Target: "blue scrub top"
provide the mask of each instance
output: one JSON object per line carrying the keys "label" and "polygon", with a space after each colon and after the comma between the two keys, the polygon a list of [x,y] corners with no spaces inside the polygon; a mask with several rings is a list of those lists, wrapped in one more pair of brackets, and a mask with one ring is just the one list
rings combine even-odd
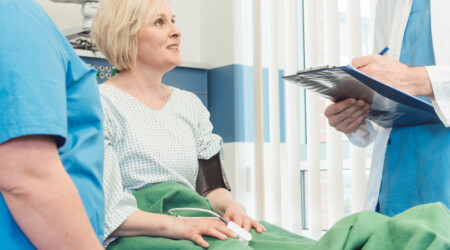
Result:
{"label": "blue scrub top", "polygon": [[[56,139],[60,158],[67,172],[77,188],[90,220],[100,242],[103,240],[104,220],[104,197],[102,185],[103,171],[103,143],[102,112],[94,69],[88,67],[76,54],[69,43],[38,4],[33,0],[1,0],[0,5],[0,91],[0,144],[14,138],[29,135],[53,135]],[[0,194],[0,249],[30,249],[34,248],[19,228],[7,207],[2,196]]]}
{"label": "blue scrub top", "polygon": [[[378,211],[383,214],[393,216],[411,207],[422,204],[436,202],[441,202],[450,208],[450,128],[446,128],[442,123],[437,123],[392,129],[388,143],[386,152],[379,198]],[[430,66],[435,65],[435,61],[432,40],[430,10],[430,0],[414,0],[403,39],[400,61],[409,66]],[[430,102],[425,96],[420,98]]]}

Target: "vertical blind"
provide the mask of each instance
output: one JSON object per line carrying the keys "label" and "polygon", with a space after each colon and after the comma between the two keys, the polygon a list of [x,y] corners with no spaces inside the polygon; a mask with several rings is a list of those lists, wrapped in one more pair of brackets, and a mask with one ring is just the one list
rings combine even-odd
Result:
{"label": "vertical blind", "polygon": [[[333,128],[327,125],[327,146],[328,194],[329,207],[328,212],[328,224],[332,225],[344,216],[343,175],[342,142],[342,135]],[[325,63],[329,65],[340,65],[339,15],[338,3],[337,0],[326,0],[324,6],[324,34],[325,56]]]}
{"label": "vertical blind", "polygon": [[[284,75],[295,74],[300,68],[300,62],[304,62],[305,68],[318,66],[318,49],[320,45],[317,32],[323,31],[323,39],[324,63],[330,65],[340,65],[342,56],[349,58],[362,55],[362,33],[360,0],[346,0],[346,11],[339,11],[339,0],[253,0],[256,9],[254,21],[254,38],[258,49],[254,49],[255,113],[255,135],[261,136],[255,142],[255,168],[261,167],[255,176],[262,190],[256,204],[259,209],[260,217],[296,233],[300,233],[316,239],[322,237],[324,216],[328,216],[328,228],[344,216],[344,169],[350,169],[351,213],[357,212],[363,209],[366,186],[366,164],[365,149],[349,146],[349,159],[344,159],[343,152],[343,135],[330,126],[326,125],[326,140],[322,140],[320,134],[320,123],[323,116],[319,103],[324,101],[314,93],[306,91],[304,104],[300,102],[301,91],[296,85],[288,83],[284,84],[285,140],[284,146],[280,139],[280,81],[279,69],[284,70]],[[270,144],[265,149],[261,129],[263,129],[262,109],[263,101],[257,96],[261,95],[261,84],[262,56],[265,52],[268,56],[268,65],[270,129]],[[262,37],[262,28],[269,35],[265,36],[267,48],[262,50],[259,42]],[[302,228],[302,207],[306,208],[307,231]],[[301,159],[301,142],[306,142],[306,159]],[[342,15],[345,19],[347,32],[339,32]],[[301,124],[301,109],[306,109],[306,126]],[[301,169],[305,169],[307,182],[302,185],[300,175]],[[268,27],[261,27],[261,17],[258,12],[266,14],[262,17],[267,19]],[[342,50],[340,41],[347,41],[346,56]],[[279,57],[280,52],[284,54],[284,66],[280,67]],[[307,196],[306,204],[301,204],[301,191]],[[322,14],[323,27],[317,21],[318,14]],[[270,154],[270,161],[264,162],[263,154]],[[301,138],[301,130],[306,130],[306,138]],[[326,156],[320,147],[326,143]],[[280,44],[277,38],[282,35],[284,44]],[[375,0],[370,0],[372,9],[375,5]],[[286,160],[285,164],[281,164],[283,156]],[[326,158],[326,166],[320,164]],[[304,58],[300,58],[298,54],[304,54]],[[304,186],[308,192],[300,189]],[[321,177],[325,170],[327,174]],[[260,7],[265,5],[266,9]],[[284,50],[279,49],[284,46]],[[324,203],[325,198],[328,202]]]}

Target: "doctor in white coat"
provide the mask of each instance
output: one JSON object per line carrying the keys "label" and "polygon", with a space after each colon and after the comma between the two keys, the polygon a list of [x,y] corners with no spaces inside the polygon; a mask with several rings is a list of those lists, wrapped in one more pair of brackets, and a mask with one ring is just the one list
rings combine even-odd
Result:
{"label": "doctor in white coat", "polygon": [[385,46],[389,46],[388,56],[372,55],[353,59],[352,64],[361,71],[374,78],[410,94],[431,102],[442,123],[420,125],[400,128],[386,129],[375,125],[364,119],[371,107],[362,100],[348,99],[328,106],[325,112],[331,126],[342,132],[346,133],[352,143],[363,148],[374,141],[374,149],[365,208],[391,216],[417,205],[434,202],[441,202],[450,208],[450,27],[450,0],[378,0],[375,28],[375,53],[381,51]]}

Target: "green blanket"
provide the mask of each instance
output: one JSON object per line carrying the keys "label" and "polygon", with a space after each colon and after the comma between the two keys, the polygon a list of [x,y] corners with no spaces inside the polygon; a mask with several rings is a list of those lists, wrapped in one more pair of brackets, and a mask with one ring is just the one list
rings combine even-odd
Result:
{"label": "green blanket", "polygon": [[[210,244],[210,249],[302,249],[312,250],[327,249],[420,249],[450,249],[450,212],[442,203],[435,203],[416,207],[409,210],[392,218],[377,213],[366,211],[345,217],[329,230],[318,242],[289,232],[266,222],[261,222],[269,232],[258,235],[253,229],[251,233],[253,237],[248,246],[235,239],[230,238],[224,241],[209,237],[204,237]],[[195,207],[213,210],[207,199],[200,196],[194,191],[174,182],[165,182],[133,193],[137,200],[138,206],[140,210],[156,213],[166,213],[170,208],[189,207]],[[125,249],[203,249],[189,240],[175,240],[159,237],[124,237],[115,241],[108,246],[108,250]],[[182,216],[199,216],[198,212],[183,211]]]}

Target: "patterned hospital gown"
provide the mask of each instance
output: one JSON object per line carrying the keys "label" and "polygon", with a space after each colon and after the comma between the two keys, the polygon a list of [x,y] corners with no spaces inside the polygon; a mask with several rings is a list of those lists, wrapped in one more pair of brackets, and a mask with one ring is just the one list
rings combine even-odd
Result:
{"label": "patterned hospital gown", "polygon": [[223,146],[221,137],[212,133],[212,125],[209,120],[209,113],[198,98],[192,93],[175,88],[165,106],[160,110],[152,110],[130,95],[110,85],[101,84],[100,91],[104,114],[105,158],[104,175],[104,186],[106,207],[105,246],[117,238],[108,236],[121,225],[137,208],[136,200],[132,194],[133,192],[158,183],[169,181],[176,181],[194,190],[198,171],[198,159],[208,159],[219,152],[223,160]]}

